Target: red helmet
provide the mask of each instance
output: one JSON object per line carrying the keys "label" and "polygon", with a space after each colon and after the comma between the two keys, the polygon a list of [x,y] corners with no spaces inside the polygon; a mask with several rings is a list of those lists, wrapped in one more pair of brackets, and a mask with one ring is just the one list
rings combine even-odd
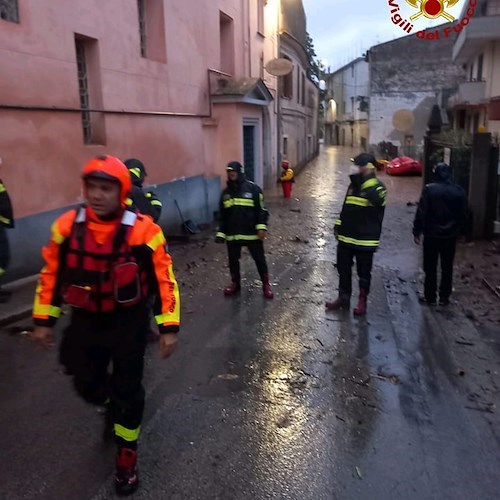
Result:
{"label": "red helmet", "polygon": [[287,160],[283,160],[282,163],[282,168],[289,168],[289,161]]}
{"label": "red helmet", "polygon": [[131,190],[132,185],[129,171],[122,161],[113,156],[104,155],[102,156],[98,156],[90,160],[84,167],[82,173],[82,180],[91,177],[114,181],[119,183],[121,187],[120,199],[123,205]]}

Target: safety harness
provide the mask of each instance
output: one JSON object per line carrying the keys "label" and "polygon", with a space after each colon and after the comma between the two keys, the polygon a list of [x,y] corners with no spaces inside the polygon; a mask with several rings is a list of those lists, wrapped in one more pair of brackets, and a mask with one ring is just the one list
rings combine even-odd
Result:
{"label": "safety harness", "polygon": [[141,272],[128,241],[137,218],[137,214],[126,209],[120,222],[102,245],[97,243],[92,233],[86,225],[87,211],[84,206],[79,208],[78,212],[72,227],[67,250],[64,295],[65,301],[72,306],[94,312],[108,312],[113,311],[118,307],[130,307],[139,303],[147,294],[146,276]]}

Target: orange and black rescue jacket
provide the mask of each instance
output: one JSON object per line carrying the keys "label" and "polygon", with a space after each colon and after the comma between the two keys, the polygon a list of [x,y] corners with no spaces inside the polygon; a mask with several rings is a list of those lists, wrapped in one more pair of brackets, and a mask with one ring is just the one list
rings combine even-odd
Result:
{"label": "orange and black rescue jacket", "polygon": [[180,298],[171,258],[166,249],[166,241],[162,231],[150,218],[128,210],[124,211],[121,219],[108,222],[96,218],[86,206],[64,213],[53,225],[51,240],[43,250],[43,257],[46,263],[42,270],[36,292],[33,314],[36,325],[53,326],[60,315],[61,305],[65,302],[90,314],[119,313],[123,309],[145,303],[149,296],[155,296],[154,314],[161,333],[178,332],[180,320]]}

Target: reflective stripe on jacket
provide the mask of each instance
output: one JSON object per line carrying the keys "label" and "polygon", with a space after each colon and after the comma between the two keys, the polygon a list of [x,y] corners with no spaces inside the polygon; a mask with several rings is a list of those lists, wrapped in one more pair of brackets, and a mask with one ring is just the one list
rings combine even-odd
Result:
{"label": "reflective stripe on jacket", "polygon": [[267,225],[269,214],[264,202],[262,190],[253,182],[246,180],[242,180],[234,186],[226,188],[223,192],[221,196],[219,209],[221,222],[217,236],[223,238],[227,241],[251,241],[259,239],[257,234],[259,230],[267,230]]}
{"label": "reflective stripe on jacket", "polygon": [[377,179],[374,175],[364,179],[358,175],[353,175],[351,181],[340,216],[336,223],[335,231],[339,243],[367,251],[375,251],[379,246],[386,201],[386,189],[383,183]]}
{"label": "reflective stripe on jacket", "polygon": [[162,203],[155,193],[149,191],[145,191],[140,187],[136,185],[133,185],[130,195],[126,203],[128,207],[133,208],[140,212],[141,214],[150,216],[155,223],[159,220],[162,210]]}
{"label": "reflective stripe on jacket", "polygon": [[[132,254],[143,272],[148,286],[148,294],[157,296],[153,309],[156,321],[161,333],[178,332],[180,320],[180,294],[173,270],[172,260],[166,249],[166,241],[162,231],[150,218],[137,214],[137,218],[127,236],[127,242]],[[41,272],[35,296],[33,315],[36,324],[44,326],[53,326],[60,315],[64,290],[73,283],[68,282],[68,266],[70,238],[77,214],[77,210],[71,210],[56,220],[52,227],[50,243],[42,249],[45,265]],[[110,236],[115,234],[117,226],[122,225],[120,220],[109,222],[89,218],[89,209],[87,208],[85,226],[98,244],[103,245]],[[119,308],[114,312],[119,315]]]}

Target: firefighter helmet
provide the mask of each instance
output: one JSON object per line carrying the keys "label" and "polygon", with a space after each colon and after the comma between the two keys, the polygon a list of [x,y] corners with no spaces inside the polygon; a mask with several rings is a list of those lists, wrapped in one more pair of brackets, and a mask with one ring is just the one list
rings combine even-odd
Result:
{"label": "firefighter helmet", "polygon": [[139,159],[131,158],[124,161],[125,165],[128,169],[132,178],[132,183],[141,187],[147,175],[147,173],[144,165]]}

